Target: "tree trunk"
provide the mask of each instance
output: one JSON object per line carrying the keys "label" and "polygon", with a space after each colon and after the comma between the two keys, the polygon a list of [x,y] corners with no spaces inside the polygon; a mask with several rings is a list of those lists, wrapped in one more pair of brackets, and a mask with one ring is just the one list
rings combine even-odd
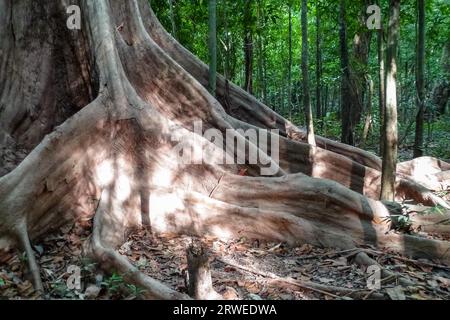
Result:
{"label": "tree trunk", "polygon": [[289,56],[288,65],[288,100],[289,116],[289,120],[292,121],[292,6],[291,2],[289,2],[288,7],[289,22],[288,33],[288,51]]}
{"label": "tree trunk", "polygon": [[322,82],[321,78],[322,74],[322,64],[321,41],[321,25],[319,7],[319,2],[320,1],[316,0],[316,112],[318,120],[322,120],[324,114],[322,108],[322,102],[321,98],[322,88]]}
{"label": "tree trunk", "polygon": [[252,20],[252,6],[253,0],[245,0],[245,8],[243,25],[244,27],[244,47],[245,69],[245,73],[244,88],[248,93],[253,94],[253,32],[249,26]]}
{"label": "tree trunk", "polygon": [[341,142],[346,144],[353,145],[354,143],[354,132],[352,110],[351,84],[351,80],[347,42],[347,36],[346,13],[345,2],[344,0],[340,0],[339,23],[339,37],[341,61],[341,99],[340,97],[341,105]]}
{"label": "tree trunk", "polygon": [[310,98],[310,93],[308,63],[309,52],[308,39],[307,0],[302,0],[301,16],[302,34],[302,72],[303,94],[303,104],[305,112],[305,116],[307,128],[307,142],[312,146],[316,146],[316,143],[314,135],[314,130],[312,110]]}
{"label": "tree trunk", "polygon": [[437,107],[438,115],[444,115],[446,112],[448,102],[450,98],[450,43],[447,41],[444,45],[442,54],[441,63],[441,69],[443,73],[443,78],[435,87],[433,91],[432,98],[432,103]]}
{"label": "tree trunk", "polygon": [[373,81],[369,76],[367,80],[368,84],[368,90],[367,99],[366,114],[365,118],[363,131],[361,139],[361,148],[363,148],[364,150],[367,140],[368,136],[372,123],[372,99],[374,87]]}
{"label": "tree trunk", "polygon": [[168,0],[169,2],[170,17],[172,29],[172,34],[175,39],[177,39],[177,31],[175,15],[174,6],[173,0]]}
{"label": "tree trunk", "polygon": [[209,60],[209,84],[208,88],[210,93],[214,96],[216,95],[217,77],[217,21],[216,17],[217,5],[217,0],[209,0],[208,5],[208,21],[209,19],[208,28],[208,38]]}
{"label": "tree trunk", "polygon": [[[364,109],[364,99],[367,89],[368,66],[369,54],[371,39],[371,32],[365,27],[359,28],[353,39],[353,57],[352,59],[354,67],[350,69],[350,76],[351,108],[352,127],[356,128],[360,122]],[[367,19],[366,9],[370,4],[369,0],[360,0],[359,4],[361,8],[358,17],[359,25],[364,26]]]}
{"label": "tree trunk", "polygon": [[383,154],[385,140],[384,129],[384,124],[386,104],[385,85],[385,56],[384,33],[384,28],[382,23],[380,28],[382,29],[378,30],[377,37],[378,60],[379,68],[379,76],[378,74],[379,82],[379,95],[378,99],[379,103],[380,127],[380,145],[379,154]]}
{"label": "tree trunk", "polygon": [[417,42],[416,75],[416,87],[417,95],[416,100],[417,110],[414,149],[414,158],[423,157],[423,128],[424,124],[425,102],[425,81],[424,77],[425,57],[425,0],[417,0],[418,12],[418,37]]}
{"label": "tree trunk", "polygon": [[[31,243],[71,221],[93,219],[92,235],[87,240],[86,252],[105,270],[119,272],[126,280],[145,290],[148,298],[185,299],[189,297],[144,274],[116,250],[125,240],[130,230],[146,225],[155,233],[167,233],[214,236],[223,239],[246,237],[347,249],[366,244],[417,257],[437,259],[450,264],[450,242],[390,232],[388,208],[378,200],[380,193],[380,159],[364,151],[317,136],[318,145],[310,158],[312,147],[305,143],[305,133],[237,86],[217,75],[217,100],[207,91],[209,75],[208,67],[184,48],[161,26],[146,0],[114,1],[70,1],[83,12],[81,30],[69,30],[66,26],[66,1],[50,1],[39,3],[28,1],[0,1],[0,159],[12,154],[12,163],[2,163],[3,174],[0,178],[0,248],[18,246],[26,251],[36,288],[40,287],[38,262],[33,257]],[[396,200],[411,199],[420,204],[450,206],[430,191],[447,182],[450,164],[431,158],[422,158],[397,166]],[[239,151],[216,142],[217,134],[231,133],[249,154],[239,157]],[[242,131],[250,129],[267,138],[253,141]],[[224,163],[225,154],[240,161]],[[273,175],[263,175],[262,170],[271,167]],[[257,153],[259,160],[254,163],[249,155]],[[262,141],[269,138],[278,143],[268,145]],[[224,109],[226,98],[230,105]],[[191,161],[184,161],[187,154]]]}
{"label": "tree trunk", "polygon": [[397,159],[398,132],[397,127],[397,92],[396,88],[397,84],[397,65],[396,60],[397,56],[400,28],[399,24],[400,14],[400,0],[390,0],[389,5],[389,9],[390,13],[388,31],[387,55],[386,90],[386,110],[384,122],[384,132],[385,140],[383,156],[381,195],[381,200],[394,201],[395,195],[395,186]]}

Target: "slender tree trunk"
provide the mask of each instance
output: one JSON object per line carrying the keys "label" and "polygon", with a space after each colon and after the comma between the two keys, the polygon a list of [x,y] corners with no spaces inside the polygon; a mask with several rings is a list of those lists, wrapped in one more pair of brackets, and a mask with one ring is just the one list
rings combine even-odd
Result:
{"label": "slender tree trunk", "polygon": [[225,58],[224,71],[224,75],[226,80],[231,80],[231,76],[230,72],[231,66],[230,64],[231,44],[229,32],[228,17],[228,10],[227,3],[228,5],[228,0],[223,0],[223,16],[224,28],[225,50]]}
{"label": "slender tree trunk", "polygon": [[367,79],[368,85],[368,91],[366,105],[366,114],[365,118],[364,127],[361,139],[361,148],[363,148],[364,149],[366,144],[371,125],[372,125],[372,99],[374,86],[373,84],[373,80],[368,75],[368,81]]}
{"label": "slender tree trunk", "polygon": [[359,28],[353,39],[353,44],[352,59],[354,67],[350,66],[350,76],[351,108],[352,126],[355,130],[361,120],[364,109],[364,98],[366,94],[367,88],[368,63],[371,39],[371,33],[365,26],[367,15],[366,10],[370,4],[368,0],[359,0],[357,2],[361,9],[358,16],[359,25],[364,26]]}
{"label": "slender tree trunk", "polygon": [[386,76],[386,109],[384,125],[385,137],[386,137],[384,147],[382,169],[381,200],[394,201],[395,195],[395,189],[397,158],[398,131],[397,126],[397,92],[396,88],[397,74],[397,64],[396,60],[398,49],[400,26],[400,0],[390,0],[389,5],[390,16],[389,20],[387,46],[387,57],[386,63],[387,67]]}
{"label": "slender tree trunk", "polygon": [[243,26],[244,24],[244,46],[245,68],[245,72],[244,89],[251,94],[253,93],[253,32],[249,26],[252,22],[252,6],[253,0],[245,0],[244,17]]}
{"label": "slender tree trunk", "polygon": [[290,1],[289,4],[288,13],[289,17],[288,38],[288,51],[289,56],[288,65],[288,101],[289,115],[289,119],[292,120],[292,5]]}
{"label": "slender tree trunk", "polygon": [[378,53],[379,75],[378,73],[379,85],[378,90],[379,94],[378,96],[380,131],[380,146],[379,153],[382,154],[384,149],[385,137],[384,126],[386,97],[385,92],[385,53],[384,36],[384,32],[383,25],[381,25],[381,29],[378,32],[377,39]]}
{"label": "slender tree trunk", "polygon": [[208,14],[209,18],[208,29],[209,30],[208,35],[209,60],[209,84],[208,88],[210,93],[214,96],[216,96],[217,76],[217,21],[216,17],[217,9],[217,0],[209,0],[208,5]]}
{"label": "slender tree trunk", "polygon": [[303,104],[305,111],[306,120],[307,128],[307,138],[308,144],[315,146],[316,144],[314,134],[314,129],[312,111],[310,97],[309,77],[308,66],[308,58],[309,54],[308,37],[307,4],[307,0],[302,0],[301,18],[302,32],[302,71],[303,93]]}
{"label": "slender tree trunk", "polygon": [[322,64],[321,41],[321,25],[319,7],[319,0],[316,0],[316,113],[318,119],[322,119],[323,115],[321,96],[322,88],[321,78],[322,74]]}
{"label": "slender tree trunk", "polygon": [[261,4],[261,0],[258,0],[257,5],[257,53],[258,51],[257,58],[258,83],[258,97],[264,102],[264,76],[263,63],[264,55],[262,42],[263,40],[262,11]]}
{"label": "slender tree trunk", "polygon": [[170,16],[172,30],[172,34],[175,39],[177,39],[178,38],[177,31],[176,21],[174,7],[174,0],[168,0],[169,4]]}
{"label": "slender tree trunk", "polygon": [[339,32],[340,44],[341,66],[341,95],[340,99],[341,119],[341,125],[342,129],[341,138],[341,142],[351,145],[354,145],[354,130],[352,120],[351,108],[352,104],[351,91],[349,58],[347,44],[347,34],[346,15],[345,0],[340,0],[339,26],[340,24]]}
{"label": "slender tree trunk", "polygon": [[441,69],[443,73],[443,80],[438,83],[435,87],[433,91],[432,98],[432,102],[436,107],[439,115],[444,115],[446,112],[447,106],[450,96],[450,42],[447,41],[443,48],[441,62]]}
{"label": "slender tree trunk", "polygon": [[417,92],[416,101],[417,110],[414,149],[414,158],[423,156],[423,129],[424,123],[425,101],[425,81],[424,77],[425,57],[425,0],[417,0],[418,14],[418,37],[417,42],[416,75],[416,88]]}

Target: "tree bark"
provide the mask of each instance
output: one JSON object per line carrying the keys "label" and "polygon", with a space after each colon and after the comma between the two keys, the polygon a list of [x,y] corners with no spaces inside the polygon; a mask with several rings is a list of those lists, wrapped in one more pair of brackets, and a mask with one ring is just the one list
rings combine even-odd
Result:
{"label": "tree bark", "polygon": [[368,75],[367,80],[368,86],[367,101],[366,112],[363,131],[361,139],[361,148],[363,148],[364,150],[368,137],[369,133],[372,123],[372,99],[374,88],[373,80]]}
{"label": "tree bark", "polygon": [[[365,27],[363,27],[358,30],[353,39],[353,44],[352,61],[354,61],[353,66],[349,66],[350,70],[351,109],[352,127],[356,128],[361,121],[364,110],[364,99],[367,89],[368,66],[369,54],[371,39],[371,32]],[[358,16],[359,25],[364,26],[367,19],[367,14],[366,12],[367,8],[370,4],[370,2],[366,0],[359,1],[360,8],[360,12]]]}
{"label": "tree bark", "polygon": [[414,152],[414,158],[423,157],[423,128],[424,124],[425,102],[425,81],[424,77],[425,59],[425,0],[417,0],[418,12],[418,33],[417,46],[416,69],[416,90],[417,94],[416,99],[417,112],[415,133]]}
{"label": "tree bark", "polygon": [[354,132],[352,110],[351,83],[351,78],[347,42],[347,34],[346,15],[345,0],[340,0],[339,23],[339,37],[341,61],[341,99],[340,97],[341,105],[341,142],[346,144],[353,145],[354,143]]}
{"label": "tree bark", "polygon": [[208,21],[209,19],[208,28],[208,38],[209,60],[209,92],[214,96],[216,96],[217,78],[217,21],[216,17],[217,5],[217,0],[209,0],[208,5]]}
{"label": "tree bark", "polygon": [[441,62],[441,68],[443,72],[443,78],[435,87],[433,91],[432,98],[432,103],[437,107],[438,115],[445,115],[447,107],[450,96],[450,61],[449,63],[450,57],[450,45],[447,41],[443,48]]}
{"label": "tree bark", "polygon": [[390,0],[389,5],[390,14],[388,30],[387,57],[386,88],[386,110],[384,122],[385,141],[383,155],[382,179],[381,192],[381,200],[395,201],[395,186],[397,159],[398,131],[397,126],[397,92],[396,88],[397,84],[397,64],[396,59],[397,55],[400,29],[399,23],[400,15],[400,0]]}
{"label": "tree bark", "polygon": [[289,17],[288,18],[289,22],[288,31],[288,52],[289,56],[288,65],[288,100],[289,118],[292,122],[292,4],[293,3],[289,2],[288,7],[288,13]]}
{"label": "tree bark", "polygon": [[385,69],[385,56],[384,33],[384,28],[382,23],[380,31],[378,29],[377,38],[378,59],[379,69],[379,76],[378,74],[379,82],[379,88],[378,92],[379,94],[378,99],[379,103],[380,127],[380,146],[379,153],[383,155],[384,146],[385,142],[384,123],[386,108],[386,97],[385,76],[386,78]]}
{"label": "tree bark", "polygon": [[253,94],[253,33],[250,26],[252,19],[252,8],[253,0],[245,0],[244,17],[243,25],[244,27],[244,47],[245,69],[245,73],[244,88],[248,93]]}
{"label": "tree bark", "polygon": [[312,146],[316,146],[316,143],[314,133],[314,128],[312,110],[310,98],[310,93],[308,63],[309,52],[308,37],[308,23],[307,19],[308,15],[307,0],[302,0],[301,18],[302,32],[302,72],[303,94],[303,104],[305,112],[305,116],[307,128],[307,142]]}
{"label": "tree bark", "polygon": [[321,95],[322,91],[322,82],[321,78],[322,74],[322,64],[321,41],[321,28],[319,0],[316,0],[316,115],[319,120],[322,120],[324,114],[323,112]]}

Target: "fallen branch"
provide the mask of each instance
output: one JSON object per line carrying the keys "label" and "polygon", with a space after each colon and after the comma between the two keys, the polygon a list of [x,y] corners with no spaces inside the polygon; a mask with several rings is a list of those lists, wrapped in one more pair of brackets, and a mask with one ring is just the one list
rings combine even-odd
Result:
{"label": "fallen branch", "polygon": [[[295,286],[304,289],[312,291],[338,299],[345,299],[344,295],[347,296],[356,293],[354,290],[339,287],[323,285],[309,281],[296,280],[289,278],[285,278],[269,272],[261,271],[255,269],[250,267],[241,265],[236,262],[221,258],[216,258],[216,260],[233,267],[255,274],[264,277],[272,279],[276,282],[280,282]],[[379,294],[378,293],[377,298],[383,298],[383,295]],[[340,296],[334,293],[342,294]],[[365,293],[366,291],[361,293]]]}

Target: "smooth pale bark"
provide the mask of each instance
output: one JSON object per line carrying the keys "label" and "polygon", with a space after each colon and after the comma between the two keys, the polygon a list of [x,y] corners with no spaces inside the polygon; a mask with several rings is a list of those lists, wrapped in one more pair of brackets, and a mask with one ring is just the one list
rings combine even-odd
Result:
{"label": "smooth pale bark", "polygon": [[307,16],[308,18],[307,9],[307,0],[302,0],[301,16],[302,34],[302,71],[303,103],[304,111],[305,109],[307,132],[307,142],[312,146],[316,146],[316,143],[314,133],[314,128],[312,110],[310,98],[310,93],[308,63],[309,58],[308,33],[308,25]]}
{"label": "smooth pale bark", "polygon": [[384,33],[383,24],[380,30],[378,30],[377,37],[378,60],[379,68],[378,77],[379,81],[378,92],[379,119],[380,123],[380,144],[379,153],[382,154],[384,149],[385,138],[384,131],[384,123],[386,102],[385,89],[385,56]]}
{"label": "smooth pale bark", "polygon": [[389,11],[390,9],[390,15],[388,29],[386,71],[386,110],[384,122],[385,141],[384,145],[381,187],[381,200],[395,201],[395,187],[398,145],[397,110],[397,56],[400,33],[400,0],[390,0]]}
{"label": "smooth pale bark", "polygon": [[415,138],[414,149],[414,159],[423,156],[423,129],[424,123],[425,101],[425,75],[424,71],[425,65],[425,0],[417,0],[418,14],[418,33],[417,45],[416,68],[416,89],[417,93],[416,98],[417,113],[416,120]]}
{"label": "smooth pale bark", "polygon": [[217,78],[217,21],[216,17],[217,9],[217,0],[209,0],[208,5],[208,38],[209,60],[209,92],[214,96],[216,96]]}

